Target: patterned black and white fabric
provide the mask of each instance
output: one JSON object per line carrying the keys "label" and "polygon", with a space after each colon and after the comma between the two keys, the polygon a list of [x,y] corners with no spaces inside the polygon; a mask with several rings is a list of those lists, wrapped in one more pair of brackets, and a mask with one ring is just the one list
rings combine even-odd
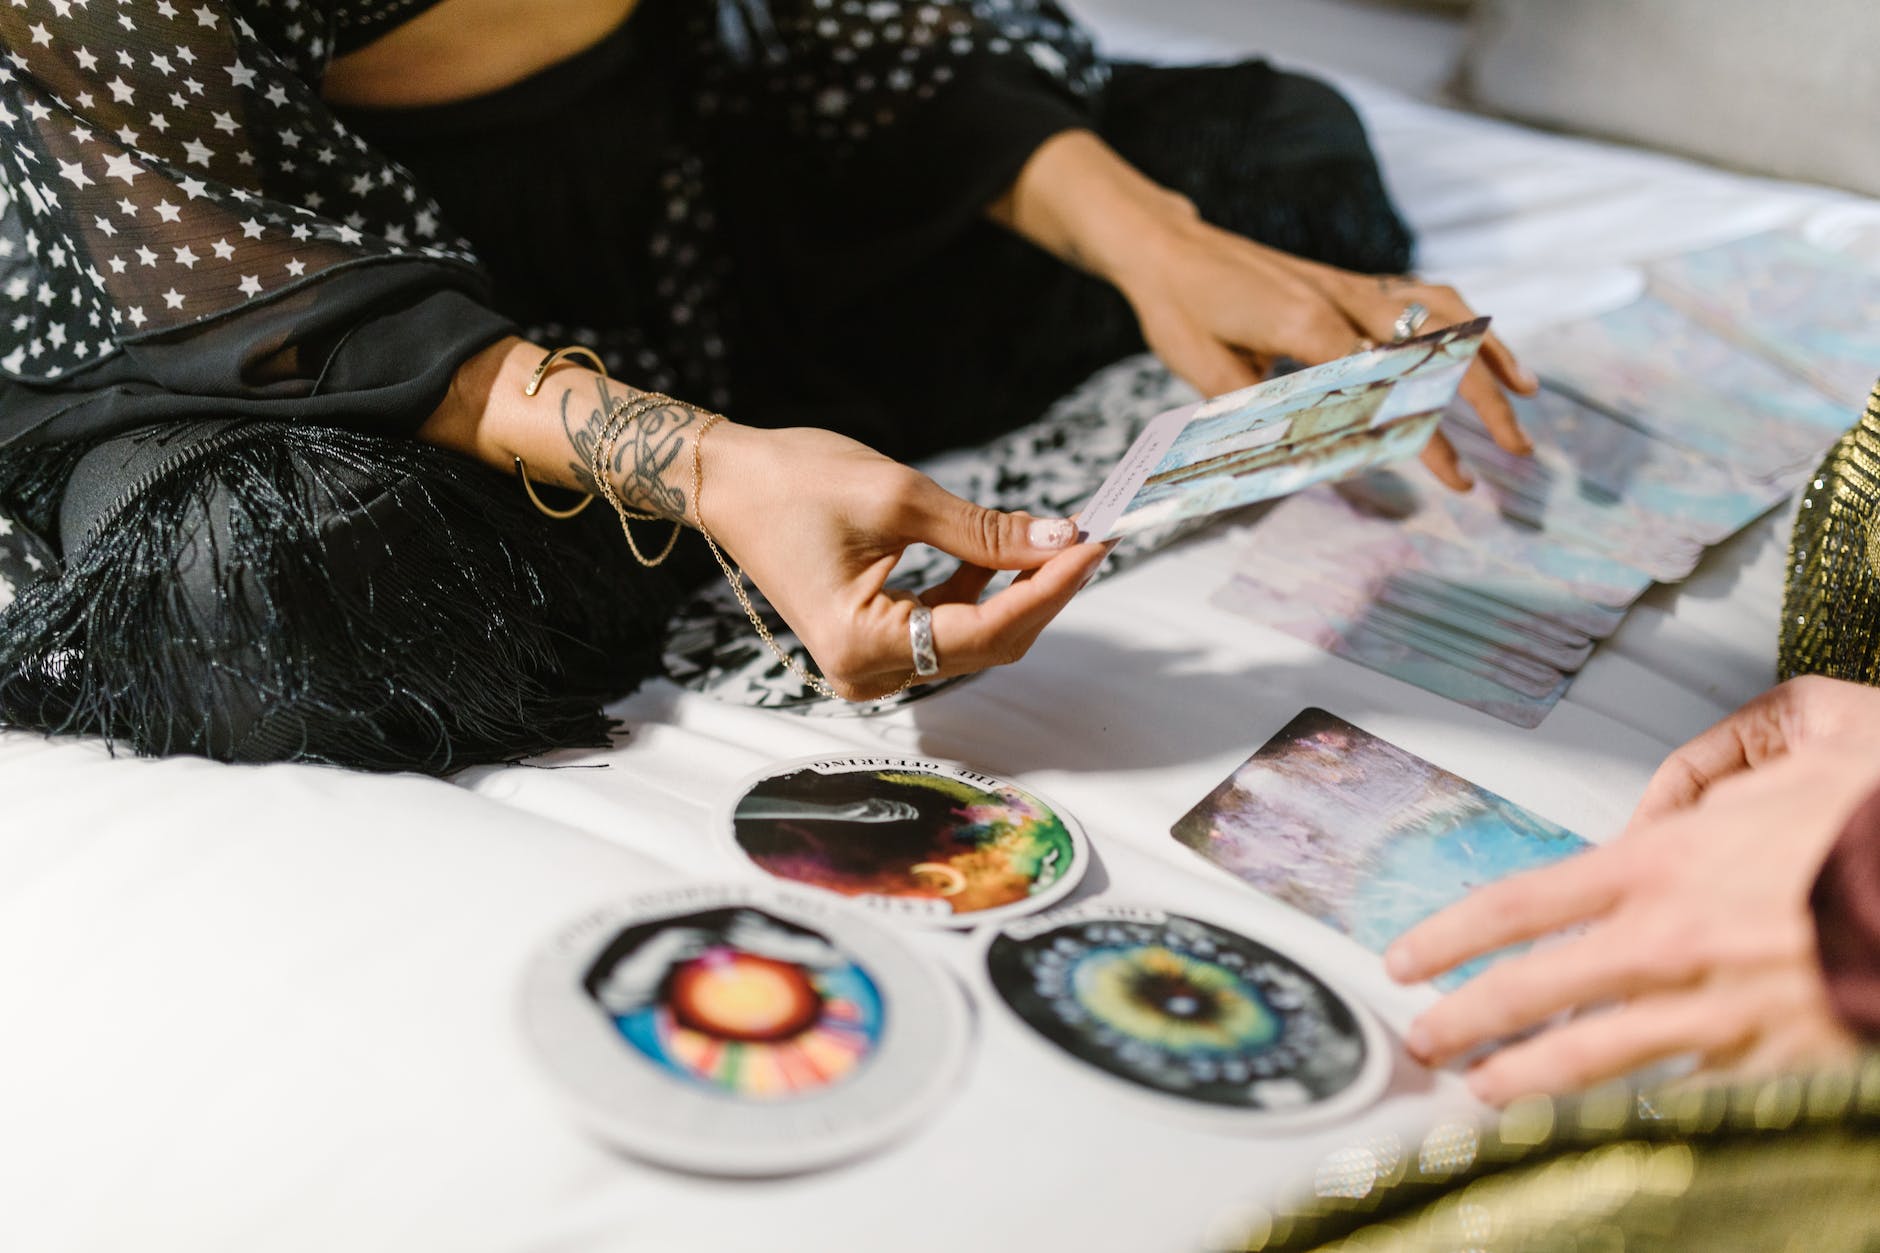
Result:
{"label": "patterned black and white fabric", "polygon": [[51,551],[30,529],[4,512],[0,512],[0,611],[10,604],[19,590],[38,578],[53,571],[55,559]]}

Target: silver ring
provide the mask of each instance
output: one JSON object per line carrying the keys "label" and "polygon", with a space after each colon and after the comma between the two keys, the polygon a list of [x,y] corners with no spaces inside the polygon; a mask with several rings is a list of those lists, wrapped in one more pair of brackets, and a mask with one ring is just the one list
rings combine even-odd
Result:
{"label": "silver ring", "polygon": [[932,609],[923,604],[914,609],[909,620],[909,633],[913,662],[916,675],[923,678],[937,675],[941,667],[937,657],[932,627]]}
{"label": "silver ring", "polygon": [[1412,302],[1407,304],[1393,325],[1393,337],[1399,341],[1411,338],[1417,335],[1430,317],[1430,310],[1421,302]]}

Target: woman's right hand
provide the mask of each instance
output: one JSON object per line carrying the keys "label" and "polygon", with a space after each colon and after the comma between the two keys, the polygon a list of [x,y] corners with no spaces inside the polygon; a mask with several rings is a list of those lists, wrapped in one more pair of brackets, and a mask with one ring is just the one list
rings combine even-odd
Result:
{"label": "woman's right hand", "polygon": [[[1073,522],[985,509],[944,490],[930,478],[841,435],[814,429],[765,430],[724,422],[704,437],[702,492],[691,502],[690,521],[701,521],[789,624],[836,692],[851,701],[877,698],[898,689],[913,669],[909,629],[912,601],[886,592],[886,579],[909,544],[925,543],[962,560],[955,574],[919,597],[934,609],[932,626],[942,678],[1016,662],[1094,572],[1108,549],[1101,543],[1078,544]],[[998,570],[1034,572],[982,602],[979,597]]]}

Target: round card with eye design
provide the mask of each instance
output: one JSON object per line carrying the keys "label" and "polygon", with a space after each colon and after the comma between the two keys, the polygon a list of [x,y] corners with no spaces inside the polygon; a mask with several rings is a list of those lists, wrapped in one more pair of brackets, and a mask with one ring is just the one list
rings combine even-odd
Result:
{"label": "round card with eye design", "polygon": [[1081,829],[1064,811],[1017,783],[954,766],[913,758],[862,755],[808,759],[772,768],[745,782],[723,822],[737,855],[775,878],[844,896],[893,920],[922,926],[963,927],[993,923],[1048,908],[1073,890],[1086,871],[1091,853]]}
{"label": "round card with eye design", "polygon": [[1139,1092],[1154,1093],[1212,1124],[1263,1130],[1335,1119],[1367,1106],[1383,1092],[1391,1069],[1383,1033],[1369,1014],[1298,963],[1265,944],[1212,923],[1154,909],[1095,903],[1010,923],[986,941],[983,967],[996,999],[1033,1032],[1078,1062]]}
{"label": "round card with eye design", "polygon": [[566,927],[538,956],[524,981],[523,1030],[548,1070],[599,1135],[638,1156],[683,1169],[722,1175],[772,1175],[813,1169],[856,1156],[907,1131],[953,1089],[965,1056],[967,1029],[963,997],[951,978],[907,944],[843,902],[764,884],[682,887],[595,912]]}

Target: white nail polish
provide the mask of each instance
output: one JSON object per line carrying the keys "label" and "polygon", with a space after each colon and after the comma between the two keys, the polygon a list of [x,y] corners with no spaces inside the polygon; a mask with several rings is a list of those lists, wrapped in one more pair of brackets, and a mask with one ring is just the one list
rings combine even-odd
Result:
{"label": "white nail polish", "polygon": [[1028,532],[1028,538],[1035,547],[1047,549],[1059,549],[1067,547],[1074,541],[1076,534],[1076,525],[1070,519],[1039,519],[1031,523]]}

